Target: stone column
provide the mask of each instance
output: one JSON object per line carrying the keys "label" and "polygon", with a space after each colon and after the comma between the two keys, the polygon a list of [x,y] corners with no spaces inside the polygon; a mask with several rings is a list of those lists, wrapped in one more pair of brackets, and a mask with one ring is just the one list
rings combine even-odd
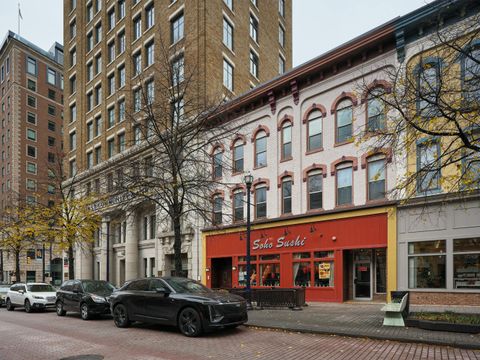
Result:
{"label": "stone column", "polygon": [[137,217],[135,212],[131,211],[126,213],[126,231],[125,254],[125,281],[131,280],[137,278],[138,278],[138,240]]}
{"label": "stone column", "polygon": [[[99,280],[107,280],[107,241],[108,229],[110,218],[108,217],[102,217],[101,228],[101,237],[99,261],[100,261],[100,269]],[[111,259],[111,242],[110,244],[110,261]],[[111,269],[111,260],[110,262],[110,271]]]}

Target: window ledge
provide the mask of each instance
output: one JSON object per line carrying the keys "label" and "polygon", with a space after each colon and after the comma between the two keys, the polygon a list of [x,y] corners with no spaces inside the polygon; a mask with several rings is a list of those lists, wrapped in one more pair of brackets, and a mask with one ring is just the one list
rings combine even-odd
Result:
{"label": "window ledge", "polygon": [[314,150],[310,150],[305,152],[305,155],[308,155],[318,153],[324,151],[324,148],[322,147],[319,148]]}
{"label": "window ledge", "polygon": [[280,160],[280,163],[287,162],[293,160],[293,156],[292,158],[291,156]]}
{"label": "window ledge", "polygon": [[261,166],[256,166],[252,169],[254,170],[263,169],[261,168],[266,168],[267,166],[268,165],[263,165]]}
{"label": "window ledge", "polygon": [[348,144],[353,143],[354,141],[353,137],[352,139],[347,140],[342,142],[336,142],[334,145],[334,147],[342,146]]}

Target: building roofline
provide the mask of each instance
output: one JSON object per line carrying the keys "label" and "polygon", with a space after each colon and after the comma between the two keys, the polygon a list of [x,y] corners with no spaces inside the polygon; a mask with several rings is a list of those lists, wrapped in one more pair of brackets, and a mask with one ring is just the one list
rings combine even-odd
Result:
{"label": "building roofline", "polygon": [[[0,46],[0,55],[4,51],[10,39],[15,40],[19,42],[38,53],[43,56],[58,64],[60,67],[64,65],[58,62],[57,62],[54,55],[50,52],[43,49],[29,41],[23,37],[10,30],[9,30],[5,36]],[[63,45],[55,41],[52,48],[59,48],[63,51]]]}

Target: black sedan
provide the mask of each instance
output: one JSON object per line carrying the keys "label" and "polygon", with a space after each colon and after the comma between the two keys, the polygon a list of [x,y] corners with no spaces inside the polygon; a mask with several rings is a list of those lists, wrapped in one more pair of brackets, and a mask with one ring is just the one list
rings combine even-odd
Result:
{"label": "black sedan", "polygon": [[67,311],[80,312],[81,318],[84,320],[89,320],[93,315],[110,314],[110,307],[107,299],[115,289],[113,285],[105,281],[91,280],[69,280],[64,282],[56,294],[56,311],[58,316],[64,316]]}
{"label": "black sedan", "polygon": [[110,298],[111,308],[116,327],[128,327],[132,321],[170,325],[177,326],[184,335],[192,337],[200,335],[202,332],[220,328],[232,328],[244,323],[248,320],[245,300],[240,296],[215,292],[191,279],[175,277],[164,277],[133,280],[124,284],[122,288],[112,294]]}

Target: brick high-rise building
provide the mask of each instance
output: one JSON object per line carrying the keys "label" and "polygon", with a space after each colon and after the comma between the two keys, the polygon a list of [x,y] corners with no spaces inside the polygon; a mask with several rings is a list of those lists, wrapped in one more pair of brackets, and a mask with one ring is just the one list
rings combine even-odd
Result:
{"label": "brick high-rise building", "polygon": [[[65,99],[67,108],[64,119],[66,163],[80,192],[102,192],[103,182],[115,164],[115,156],[128,150],[135,140],[132,124],[125,121],[125,112],[134,107],[133,90],[142,79],[155,79],[161,76],[157,70],[165,50],[175,49],[172,59],[180,67],[194,66],[198,92],[209,98],[233,98],[283,73],[292,67],[291,21],[292,5],[291,0],[116,0],[96,0],[86,1],[64,0],[65,82]],[[130,214],[110,208],[101,210],[104,220],[95,245],[93,263],[90,256],[77,256],[77,274],[82,277],[106,278],[107,273],[111,274],[109,279],[118,284],[137,275],[169,274],[172,267],[168,236],[158,230],[154,220],[155,212],[145,214]],[[199,277],[198,244],[191,238],[185,241],[185,269],[191,277]],[[153,240],[140,245],[139,238]],[[126,251],[124,242],[128,243],[133,252]],[[106,236],[114,240],[107,242],[111,248],[107,248]],[[110,269],[105,268],[108,257]],[[134,220],[126,220],[130,215]]]}
{"label": "brick high-rise building", "polygon": [[[56,165],[61,152],[62,145],[63,109],[63,46],[55,42],[48,52],[42,49],[9,30],[0,47],[0,136],[1,140],[0,177],[1,188],[0,197],[0,214],[9,206],[14,206],[19,202],[33,203],[41,202],[46,205],[56,199],[55,187],[49,178],[48,168]],[[31,248],[30,254],[22,254],[21,258],[22,280],[38,281],[42,279],[42,254]],[[4,251],[4,274],[7,281],[15,267],[12,255]],[[61,281],[62,259],[56,259],[60,266],[55,276]],[[28,256],[32,261],[26,261]]]}

